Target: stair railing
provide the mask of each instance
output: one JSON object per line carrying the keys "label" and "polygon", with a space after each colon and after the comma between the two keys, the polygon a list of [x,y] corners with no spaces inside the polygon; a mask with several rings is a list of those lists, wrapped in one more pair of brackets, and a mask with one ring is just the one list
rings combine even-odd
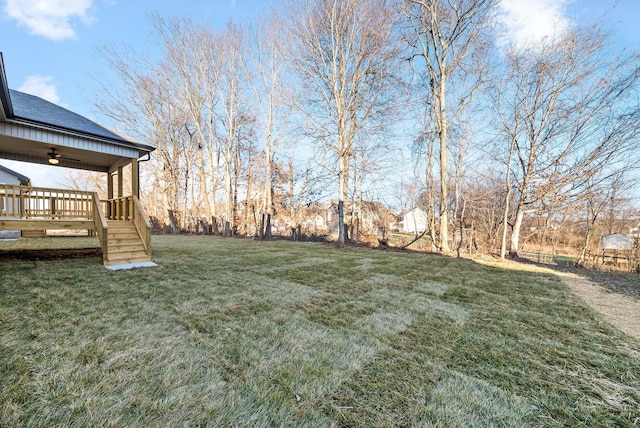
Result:
{"label": "stair railing", "polygon": [[151,226],[150,222],[143,209],[138,198],[135,195],[131,197],[132,199],[132,206],[133,219],[135,226],[142,241],[145,249],[145,253],[149,256],[151,256]]}
{"label": "stair railing", "polygon": [[100,200],[96,192],[94,191],[92,201],[92,212],[97,234],[99,238],[103,253],[103,260],[106,261],[108,260],[108,224],[105,216],[101,206]]}

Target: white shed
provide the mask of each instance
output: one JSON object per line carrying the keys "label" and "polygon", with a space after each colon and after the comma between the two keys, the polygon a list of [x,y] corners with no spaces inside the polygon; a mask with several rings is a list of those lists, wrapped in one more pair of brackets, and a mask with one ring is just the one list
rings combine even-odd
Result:
{"label": "white shed", "polygon": [[400,231],[406,233],[424,233],[427,229],[427,215],[425,211],[418,207],[417,207],[403,214],[400,223]]}
{"label": "white shed", "polygon": [[634,239],[630,236],[622,234],[612,234],[603,236],[602,241],[602,249],[615,250],[628,250],[633,249],[634,245]]}

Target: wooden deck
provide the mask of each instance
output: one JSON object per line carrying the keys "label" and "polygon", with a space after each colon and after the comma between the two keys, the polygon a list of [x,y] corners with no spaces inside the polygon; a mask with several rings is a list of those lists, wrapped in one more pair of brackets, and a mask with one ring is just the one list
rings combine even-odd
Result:
{"label": "wooden deck", "polygon": [[131,196],[101,201],[96,193],[79,191],[0,184],[0,230],[13,230],[36,231],[69,229],[74,230],[88,230],[95,231],[99,238],[103,253],[104,266],[151,261],[151,226],[136,196]]}

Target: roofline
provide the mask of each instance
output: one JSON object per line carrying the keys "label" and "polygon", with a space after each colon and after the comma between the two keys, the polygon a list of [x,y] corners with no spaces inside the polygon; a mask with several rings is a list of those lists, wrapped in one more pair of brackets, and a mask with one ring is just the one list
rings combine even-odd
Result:
{"label": "roofline", "polygon": [[13,109],[10,97],[8,84],[5,71],[3,57],[2,52],[0,52],[0,112],[3,119],[11,118],[14,117]]}
{"label": "roofline", "polygon": [[72,136],[91,139],[97,141],[110,143],[131,149],[137,149],[149,153],[154,151],[156,147],[132,141],[113,139],[107,137],[89,133],[82,132],[77,130],[53,125],[13,116],[14,117],[6,122],[10,123],[14,123],[35,128],[63,133]]}
{"label": "roofline", "polygon": [[2,165],[0,165],[0,170],[1,170],[9,174],[14,176],[20,181],[22,185],[28,185],[29,182],[30,184],[30,178],[27,177],[8,168]]}

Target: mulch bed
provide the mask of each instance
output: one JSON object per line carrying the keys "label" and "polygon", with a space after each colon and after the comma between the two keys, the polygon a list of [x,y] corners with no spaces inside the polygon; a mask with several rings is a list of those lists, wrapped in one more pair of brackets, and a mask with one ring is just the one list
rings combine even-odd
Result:
{"label": "mulch bed", "polygon": [[23,261],[28,260],[34,261],[39,260],[47,261],[54,260],[62,260],[74,258],[102,257],[102,250],[99,248],[82,248],[78,249],[39,249],[17,250],[0,250],[0,262],[7,262],[19,260]]}

